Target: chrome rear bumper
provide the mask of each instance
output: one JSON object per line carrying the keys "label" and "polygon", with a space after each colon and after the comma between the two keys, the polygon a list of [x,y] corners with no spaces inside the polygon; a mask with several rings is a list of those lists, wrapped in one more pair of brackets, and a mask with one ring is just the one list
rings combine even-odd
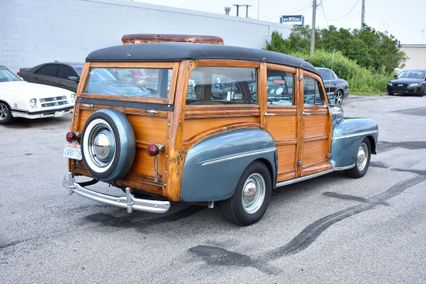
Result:
{"label": "chrome rear bumper", "polygon": [[75,193],[79,195],[98,202],[127,209],[128,213],[132,213],[133,210],[140,211],[144,211],[154,213],[164,213],[168,211],[170,207],[170,201],[161,201],[135,198],[133,194],[131,193],[129,188],[126,188],[126,196],[114,196],[93,191],[84,187],[77,183],[71,173],[67,173],[64,177],[63,184],[64,187],[70,190],[70,194]]}

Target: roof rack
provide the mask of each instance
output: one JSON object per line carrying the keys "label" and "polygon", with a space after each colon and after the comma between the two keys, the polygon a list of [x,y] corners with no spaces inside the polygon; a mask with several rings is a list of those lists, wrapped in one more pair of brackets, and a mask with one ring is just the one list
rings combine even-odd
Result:
{"label": "roof rack", "polygon": [[200,43],[221,45],[225,44],[222,38],[217,36],[195,35],[173,34],[127,34],[122,37],[122,41],[124,45],[131,44],[155,43],[174,42],[179,42]]}

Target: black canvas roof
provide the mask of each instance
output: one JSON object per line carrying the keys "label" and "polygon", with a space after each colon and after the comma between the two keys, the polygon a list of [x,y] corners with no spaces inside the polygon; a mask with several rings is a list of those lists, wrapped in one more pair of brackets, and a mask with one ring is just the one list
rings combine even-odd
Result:
{"label": "black canvas roof", "polygon": [[115,46],[97,50],[90,53],[85,60],[88,62],[101,62],[130,61],[134,62],[139,61],[177,61],[186,60],[209,59],[230,59],[265,62],[286,65],[295,67],[299,67],[317,73],[316,69],[309,63],[301,59],[281,53],[257,49],[245,48],[241,47],[205,44],[183,43],[148,43],[146,44],[134,44]]}

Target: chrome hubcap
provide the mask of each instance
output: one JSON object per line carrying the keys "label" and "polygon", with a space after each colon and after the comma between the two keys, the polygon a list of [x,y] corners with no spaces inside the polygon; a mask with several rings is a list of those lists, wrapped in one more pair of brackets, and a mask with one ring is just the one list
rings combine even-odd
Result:
{"label": "chrome hubcap", "polygon": [[358,150],[357,159],[357,168],[361,171],[363,171],[365,168],[367,164],[368,160],[368,148],[366,144],[364,143],[362,143],[359,148]]}
{"label": "chrome hubcap", "polygon": [[8,109],[7,108],[4,104],[0,104],[0,120],[2,120],[6,118],[8,113]]}
{"label": "chrome hubcap", "polygon": [[262,176],[258,173],[252,173],[247,179],[244,184],[242,191],[242,202],[244,210],[249,214],[253,214],[259,210],[263,203],[265,198],[266,186],[265,182]]}
{"label": "chrome hubcap", "polygon": [[341,91],[338,91],[335,95],[335,104],[337,105],[341,105],[343,100],[343,95]]}
{"label": "chrome hubcap", "polygon": [[89,151],[93,162],[99,167],[106,167],[112,160],[114,156],[115,150],[115,140],[112,131],[108,125],[100,124],[95,127],[90,134],[89,141]]}

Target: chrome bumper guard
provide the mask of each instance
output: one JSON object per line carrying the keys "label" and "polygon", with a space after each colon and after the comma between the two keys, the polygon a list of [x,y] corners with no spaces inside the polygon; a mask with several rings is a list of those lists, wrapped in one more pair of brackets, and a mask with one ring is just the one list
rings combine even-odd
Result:
{"label": "chrome bumper guard", "polygon": [[79,195],[98,202],[127,209],[128,214],[133,212],[133,210],[140,211],[144,211],[154,213],[164,213],[168,211],[170,207],[170,202],[135,198],[133,194],[130,192],[130,188],[126,188],[126,196],[119,197],[101,193],[85,188],[76,182],[72,174],[68,173],[64,175],[63,186],[70,190],[70,194],[75,193]]}

